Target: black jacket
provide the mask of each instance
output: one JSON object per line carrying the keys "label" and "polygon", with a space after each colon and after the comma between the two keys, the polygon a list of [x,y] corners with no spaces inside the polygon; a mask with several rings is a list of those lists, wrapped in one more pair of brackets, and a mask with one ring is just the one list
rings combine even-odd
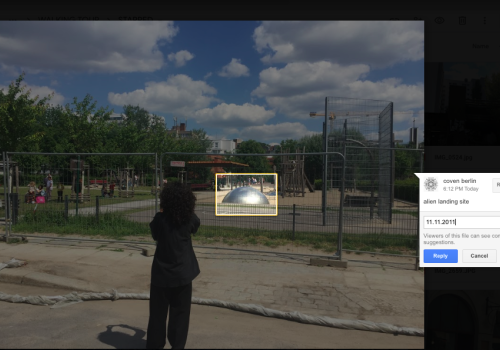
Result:
{"label": "black jacket", "polygon": [[199,265],[194,252],[190,235],[196,233],[200,225],[200,220],[195,213],[189,222],[179,227],[173,226],[166,215],[159,212],[155,216],[150,226],[153,239],[157,241],[157,245],[153,261],[151,275],[151,284],[160,287],[177,287],[191,283],[200,273]]}

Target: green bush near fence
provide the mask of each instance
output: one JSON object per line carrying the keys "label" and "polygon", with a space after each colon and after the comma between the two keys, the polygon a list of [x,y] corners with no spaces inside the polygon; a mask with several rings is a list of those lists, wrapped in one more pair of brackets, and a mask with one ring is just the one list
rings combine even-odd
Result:
{"label": "green bush near fence", "polygon": [[[414,203],[418,203],[419,187],[419,179],[415,176],[404,180],[395,180],[394,185],[394,195],[395,199],[397,199]],[[356,182],[356,190],[362,191],[371,192],[372,188],[371,180],[361,180]],[[373,185],[374,193],[377,194],[378,190],[379,182],[374,180]]]}
{"label": "green bush near fence", "polygon": [[318,179],[314,180],[314,189],[317,190],[321,190],[322,188],[322,181],[321,179]]}
{"label": "green bush near fence", "polygon": [[378,191],[378,181],[373,181],[373,186],[371,180],[358,180],[360,181],[356,181],[356,190],[371,192],[372,188],[376,194]]}
{"label": "green bush near fence", "polygon": [[[316,179],[314,182],[314,189],[317,190],[322,190],[323,184],[322,179]],[[331,184],[330,186],[329,181],[327,184],[327,188],[328,190],[331,189]]]}
{"label": "green bush near fence", "polygon": [[419,179],[415,176],[404,180],[396,180],[394,188],[394,197],[398,199],[415,203],[418,203],[419,193]]}

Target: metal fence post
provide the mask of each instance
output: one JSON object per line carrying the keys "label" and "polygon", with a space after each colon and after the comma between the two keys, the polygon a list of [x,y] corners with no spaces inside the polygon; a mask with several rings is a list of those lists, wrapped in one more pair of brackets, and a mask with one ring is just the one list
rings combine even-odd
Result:
{"label": "metal fence post", "polygon": [[99,196],[96,196],[96,222],[99,223]]}
{"label": "metal fence post", "polygon": [[158,192],[157,188],[158,184],[158,156],[155,152],[155,179],[154,188],[156,189],[155,192],[155,213],[159,212],[158,211]]}
{"label": "metal fence post", "polygon": [[9,200],[7,194],[6,175],[6,152],[2,152],[3,172],[3,178],[4,192],[4,196],[5,216],[5,231],[7,238],[8,236],[8,229],[7,210],[7,203]]}
{"label": "metal fence post", "polygon": [[293,219],[292,221],[293,223],[292,240],[295,240],[295,224],[296,208],[296,204],[293,204],[293,215],[292,213]]}
{"label": "metal fence post", "polygon": [[339,219],[338,242],[338,255],[340,261],[342,258],[342,246],[343,224],[343,207],[344,203],[345,185],[345,178],[346,156],[346,144],[344,141],[344,149],[343,164],[342,168],[341,189],[340,203],[339,214]]}
{"label": "metal fence post", "polygon": [[17,224],[18,214],[19,201],[18,197],[18,193],[11,193],[12,203],[12,222],[14,225]]}
{"label": "metal fence post", "polygon": [[[327,155],[325,152],[323,159],[323,163],[322,186],[323,184],[322,193],[322,204],[323,222],[323,226],[326,226],[326,217],[327,195],[327,174],[328,170],[327,163]],[[327,121],[328,101],[328,97],[325,97],[325,107],[324,116],[325,118],[323,126],[323,151],[328,153],[328,141],[327,143],[328,135]]]}
{"label": "metal fence post", "polygon": [[160,171],[161,177],[160,175],[161,186],[163,186],[163,181],[164,177],[162,165],[162,155],[160,154]]}
{"label": "metal fence post", "polygon": [[7,193],[6,198],[6,222],[7,226],[6,235],[8,237],[10,237],[11,229],[11,218],[12,220],[11,213],[10,186],[10,176],[9,165],[8,152],[5,152],[5,162],[6,166],[4,169],[4,178],[6,178],[7,185],[6,189]]}
{"label": "metal fence post", "polygon": [[[417,212],[419,213],[418,217],[417,226],[417,242],[416,255],[415,270],[418,271],[419,267],[419,261],[420,247],[419,243],[420,237],[420,191],[419,189],[418,202],[418,210]],[[423,173],[423,158],[424,152],[422,151],[420,155],[420,173]]]}
{"label": "metal fence post", "polygon": [[65,219],[68,220],[69,212],[69,196],[67,195],[65,195],[64,214]]}
{"label": "metal fence post", "polygon": [[[79,179],[80,173],[79,175],[80,169],[79,167],[80,163],[80,155],[78,155],[77,162],[77,171],[75,187],[83,194],[83,181],[81,185],[79,185],[79,183],[80,177]],[[79,193],[76,193],[76,216],[78,216],[78,209],[79,197]]]}

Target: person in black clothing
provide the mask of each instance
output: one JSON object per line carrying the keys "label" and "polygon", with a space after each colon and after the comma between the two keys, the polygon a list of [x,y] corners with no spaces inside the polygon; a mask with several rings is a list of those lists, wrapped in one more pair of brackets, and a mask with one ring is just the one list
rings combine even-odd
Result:
{"label": "person in black clothing", "polygon": [[[200,273],[199,265],[192,246],[191,235],[196,233],[200,225],[200,220],[194,212],[196,198],[189,187],[178,182],[165,184],[160,195],[160,212],[156,214],[150,225],[152,235],[157,245],[152,265],[149,309],[150,313],[147,334],[147,348],[164,348],[167,338],[172,348],[185,348],[188,332],[191,306],[192,288],[192,282]],[[166,332],[166,320],[169,312],[168,332]]]}

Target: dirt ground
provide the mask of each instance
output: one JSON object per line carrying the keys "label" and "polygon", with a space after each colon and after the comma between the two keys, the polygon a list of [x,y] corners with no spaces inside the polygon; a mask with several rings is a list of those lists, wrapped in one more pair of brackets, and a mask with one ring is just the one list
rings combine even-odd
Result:
{"label": "dirt ground", "polygon": [[[138,349],[146,347],[148,312],[148,301],[119,300],[114,302],[110,301],[95,301],[76,304],[58,309],[51,309],[47,306],[38,306],[1,302],[3,316],[0,322],[0,328],[6,331],[2,335],[2,348],[107,348]],[[190,327],[186,348],[357,348],[416,349],[423,348],[423,338],[370,332],[336,329],[311,325],[307,325],[207,306],[192,305]],[[33,295],[66,295],[68,291],[58,289],[0,283],[0,290],[8,294]]]}

